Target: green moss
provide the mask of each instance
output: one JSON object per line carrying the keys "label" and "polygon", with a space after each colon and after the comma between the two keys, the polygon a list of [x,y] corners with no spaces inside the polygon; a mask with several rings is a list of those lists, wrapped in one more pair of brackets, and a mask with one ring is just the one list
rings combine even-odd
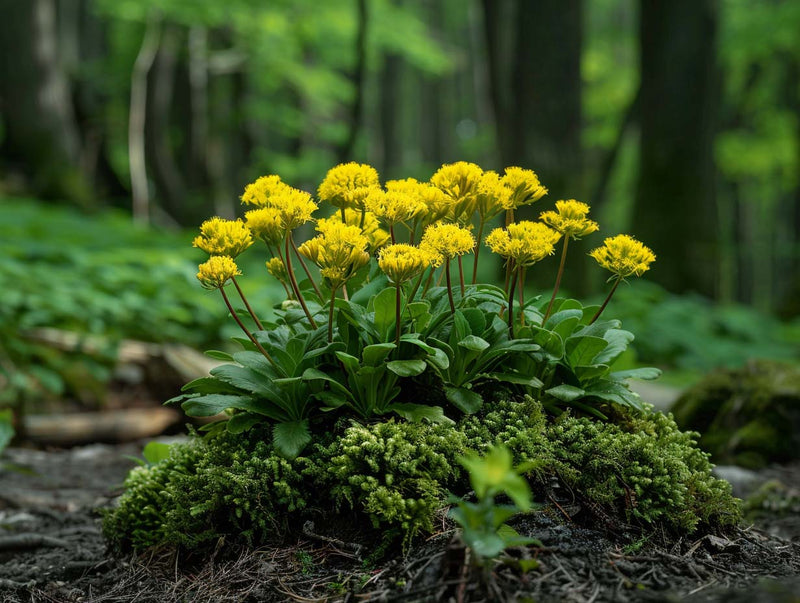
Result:
{"label": "green moss", "polygon": [[701,446],[710,452],[716,462],[733,463],[752,468],[759,468],[770,462],[783,462],[799,458],[800,450],[800,367],[775,362],[757,361],[735,370],[720,370],[711,374],[681,397],[673,408],[678,424],[684,428],[698,431],[703,434],[700,440]]}
{"label": "green moss", "polygon": [[393,419],[373,424],[339,423],[323,440],[311,446],[306,456],[287,461],[272,450],[268,431],[258,427],[239,435],[223,433],[175,446],[167,460],[152,467],[133,470],[118,508],[107,514],[103,528],[112,545],[119,549],[166,545],[196,548],[224,536],[228,542],[259,544],[308,518],[313,500],[314,514],[356,513],[384,534],[398,534],[406,545],[416,533],[433,530],[433,517],[446,503],[446,492],[464,495],[470,488],[456,459],[470,448],[482,452],[494,442],[502,442],[515,454],[515,462],[533,461],[537,470],[528,476],[535,485],[557,475],[583,500],[604,506],[610,514],[640,523],[661,525],[685,534],[702,524],[728,524],[738,520],[738,508],[727,483],[711,477],[709,458],[695,445],[696,434],[680,432],[671,417],[656,413],[620,416],[608,423],[565,415],[550,421],[539,403],[528,397],[520,402],[505,400],[487,404],[480,414],[469,416],[456,425],[411,424]]}
{"label": "green moss", "polygon": [[661,523],[674,530],[685,533],[694,531],[700,524],[723,525],[735,523],[740,516],[737,501],[731,496],[729,483],[712,477],[708,455],[697,447],[694,433],[680,431],[671,416],[650,412],[640,416],[631,416],[621,424],[603,423],[587,419],[564,416],[547,429],[553,470],[583,497],[614,511],[616,515],[646,523]]}
{"label": "green moss", "polygon": [[444,489],[456,480],[460,471],[455,459],[466,451],[466,439],[463,433],[448,425],[411,424],[392,420],[363,426],[355,423],[348,427],[342,436],[327,446],[316,446],[314,457],[328,462],[316,462],[306,474],[324,491],[329,492],[337,508],[346,503],[350,508],[366,513],[374,527],[400,528],[406,542],[420,530],[431,531],[434,514],[443,504]]}

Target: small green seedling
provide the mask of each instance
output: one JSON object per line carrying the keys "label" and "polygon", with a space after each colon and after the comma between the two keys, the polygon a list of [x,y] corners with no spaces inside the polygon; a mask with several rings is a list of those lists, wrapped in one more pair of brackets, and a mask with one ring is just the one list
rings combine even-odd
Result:
{"label": "small green seedling", "polygon": [[[468,470],[472,487],[478,500],[474,503],[459,499],[453,499],[458,505],[450,510],[450,516],[462,527],[462,539],[478,560],[488,560],[496,557],[508,547],[532,544],[542,545],[538,540],[522,536],[504,522],[517,513],[530,510],[532,506],[532,496],[528,482],[520,475],[532,467],[525,464],[514,467],[511,453],[505,446],[495,445],[483,458],[473,454],[460,459],[461,464]],[[495,502],[495,498],[503,493],[512,500],[513,505],[500,505]]]}

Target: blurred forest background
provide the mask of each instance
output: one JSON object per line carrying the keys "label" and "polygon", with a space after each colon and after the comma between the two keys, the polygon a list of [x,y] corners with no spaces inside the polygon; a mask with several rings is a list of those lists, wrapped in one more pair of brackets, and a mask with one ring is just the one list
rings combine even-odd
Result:
{"label": "blurred forest background", "polygon": [[[0,0],[0,283],[0,334],[46,326],[159,341],[171,337],[197,346],[213,341],[224,316],[193,284],[193,256],[185,232],[210,215],[234,216],[243,186],[263,174],[278,173],[290,184],[313,192],[329,167],[344,160],[366,161],[377,167],[383,179],[411,176],[426,180],[442,163],[465,159],[492,170],[515,164],[535,170],[551,193],[532,210],[549,209],[555,199],[574,198],[590,204],[604,236],[630,231],[655,250],[658,260],[635,296],[622,294],[614,311],[644,340],[637,348],[640,360],[705,369],[755,356],[797,357],[800,327],[800,1],[789,0],[225,0]],[[0,377],[64,390],[64,370],[47,373],[41,350],[29,343],[0,346]],[[603,275],[574,261],[567,286],[574,293],[600,292]],[[24,379],[10,367],[31,366]],[[159,235],[129,222],[156,226]]]}

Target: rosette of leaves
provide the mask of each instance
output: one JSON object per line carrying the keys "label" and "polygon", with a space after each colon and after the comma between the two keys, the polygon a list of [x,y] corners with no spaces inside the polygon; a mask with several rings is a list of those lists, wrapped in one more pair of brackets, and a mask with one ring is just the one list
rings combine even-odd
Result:
{"label": "rosette of leaves", "polygon": [[[412,421],[425,419],[435,422],[449,422],[440,407],[397,400],[401,393],[400,379],[417,377],[426,370],[430,358],[437,357],[441,363],[444,359],[437,349],[423,341],[413,330],[417,322],[412,314],[410,319],[406,312],[402,312],[402,333],[398,345],[395,341],[396,303],[395,290],[386,287],[363,304],[363,295],[354,295],[351,300],[337,299],[337,333],[342,349],[333,350],[334,363],[306,368],[302,376],[305,381],[319,384],[314,396],[324,404],[323,410],[330,411],[344,407],[348,408],[364,419],[394,413]],[[417,305],[429,306],[428,302],[418,302]]]}
{"label": "rosette of leaves", "polygon": [[542,327],[532,323],[518,329],[518,336],[527,337],[541,347],[542,354],[538,363],[527,368],[537,374],[544,384],[543,393],[547,396],[543,401],[550,407],[561,405],[571,406],[602,418],[607,417],[594,406],[598,402],[610,403],[643,411],[642,399],[627,386],[627,379],[634,378],[648,380],[657,378],[662,373],[659,369],[647,367],[618,371],[611,370],[614,364],[634,339],[634,334],[620,328],[620,320],[590,322],[598,307],[594,306],[584,307],[579,301],[572,299],[556,300],[555,310]]}
{"label": "rosette of leaves", "polygon": [[274,360],[274,364],[269,362],[248,339],[236,339],[246,349],[233,354],[215,351],[208,353],[214,358],[228,362],[210,370],[210,376],[197,379],[185,385],[182,394],[166,403],[181,402],[183,410],[191,417],[209,417],[225,413],[229,420],[213,423],[209,429],[225,428],[231,433],[240,433],[261,422],[267,421],[273,423],[273,442],[277,450],[289,457],[297,456],[311,439],[309,420],[317,408],[313,401],[315,384],[302,377],[306,370],[319,364],[321,357],[339,351],[343,346],[341,342],[327,343],[324,326],[312,331],[296,332],[286,325],[272,325],[271,331],[257,331],[253,335]]}

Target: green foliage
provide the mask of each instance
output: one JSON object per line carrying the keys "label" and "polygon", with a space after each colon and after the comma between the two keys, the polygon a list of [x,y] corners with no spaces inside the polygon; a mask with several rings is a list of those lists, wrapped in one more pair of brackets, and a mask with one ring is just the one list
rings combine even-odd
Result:
{"label": "green foliage", "polygon": [[366,425],[354,424],[347,428],[342,436],[327,446],[316,446],[314,456],[321,461],[312,474],[339,506],[345,504],[368,515],[374,527],[400,528],[406,545],[419,530],[431,531],[434,514],[442,505],[444,489],[455,482],[459,474],[454,458],[466,451],[467,441],[461,432],[448,425],[412,424],[392,420]]}
{"label": "green foliage", "polygon": [[637,282],[619,290],[614,300],[614,311],[631,331],[642,334],[632,345],[639,361],[703,372],[719,367],[735,368],[752,358],[783,360],[793,360],[800,357],[800,331],[795,324],[783,324],[775,318],[746,307],[737,305],[715,305],[709,300],[696,295],[673,296],[659,286],[648,282]]}
{"label": "green foliage", "polygon": [[[527,481],[520,475],[526,471],[525,466],[513,467],[511,453],[505,446],[492,446],[483,458],[473,453],[458,460],[468,471],[471,484],[478,500],[474,503],[456,499],[456,507],[451,509],[450,515],[461,527],[463,540],[479,560],[491,559],[510,546],[541,543],[535,539],[522,537],[505,523],[513,514],[530,510],[532,503],[532,495]],[[505,494],[513,501],[513,505],[500,505],[495,503],[495,497]]]}
{"label": "green foliage", "polygon": [[712,476],[708,455],[696,446],[697,433],[679,431],[671,416],[655,412],[644,415],[631,415],[620,424],[600,422],[564,415],[548,428],[547,437],[550,442],[551,468],[584,498],[611,510],[616,515],[650,524],[661,523],[679,532],[692,532],[700,524],[733,525],[741,516],[736,500],[731,497],[729,484]]}
{"label": "green foliage", "polygon": [[800,423],[800,367],[776,362],[754,361],[738,369],[714,371],[684,393],[673,408],[677,422],[684,428],[701,432],[700,443],[704,449],[709,451],[718,463],[731,463],[756,468],[762,467],[771,462],[788,462],[800,457],[800,433],[797,428]]}
{"label": "green foliage", "polygon": [[15,434],[15,431],[13,425],[13,412],[9,409],[0,409],[0,454],[6,448],[13,438]]}

